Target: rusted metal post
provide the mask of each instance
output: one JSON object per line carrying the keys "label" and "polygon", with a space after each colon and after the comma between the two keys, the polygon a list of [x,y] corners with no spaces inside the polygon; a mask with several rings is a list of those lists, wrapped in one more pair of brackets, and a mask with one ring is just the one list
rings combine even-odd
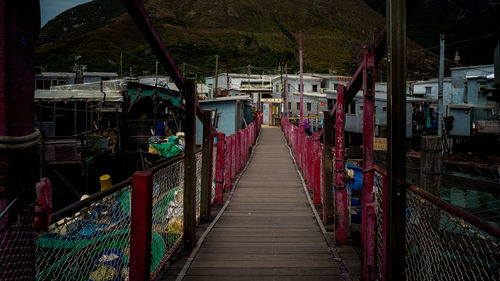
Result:
{"label": "rusted metal post", "polygon": [[228,136],[225,140],[225,155],[224,182],[224,190],[230,190],[231,188],[231,136]]}
{"label": "rusted metal post", "polygon": [[223,202],[224,175],[225,163],[224,159],[225,153],[224,149],[225,141],[225,134],[220,132],[217,135],[217,151],[216,168],[215,191],[215,203],[220,204],[224,203]]}
{"label": "rusted metal post", "polygon": [[[0,1],[0,146],[0,212],[7,211],[6,215],[0,221],[0,280],[35,280],[35,235],[33,226],[34,220],[34,203],[36,199],[35,187],[39,179],[39,171],[38,140],[40,135],[34,127],[34,51],[40,28],[40,16],[39,1]],[[4,210],[12,203],[9,210]]]}
{"label": "rusted metal post", "polygon": [[332,150],[333,128],[333,121],[331,116],[328,111],[324,111],[323,145],[324,143],[323,161],[324,165],[323,166],[324,198],[323,205],[324,213],[323,220],[325,224],[334,224],[333,185],[333,159]]}
{"label": "rusted metal post", "polygon": [[335,173],[334,177],[335,199],[335,240],[341,244],[346,244],[347,240],[347,208],[348,204],[347,199],[347,190],[344,181],[345,174],[344,153],[344,126],[345,122],[344,103],[344,91],[345,89],[343,85],[339,85],[337,89],[336,117],[335,132]]}
{"label": "rusted metal post", "polygon": [[375,267],[375,221],[373,199],[374,165],[373,147],[374,125],[374,117],[375,81],[375,55],[371,49],[369,51],[365,46],[364,51],[364,63],[365,67],[363,71],[363,166],[363,179],[362,202],[362,240],[364,250],[363,253],[363,269],[362,274],[363,280],[374,280],[375,276],[374,265]]}
{"label": "rusted metal post", "polygon": [[185,103],[185,114],[184,127],[185,135],[184,168],[184,204],[183,208],[184,220],[183,224],[184,232],[184,244],[186,248],[191,249],[196,245],[196,229],[195,231],[196,222],[196,156],[195,151],[196,139],[196,80],[192,78],[188,78],[186,81],[186,86],[184,91]]}
{"label": "rusted metal post", "polygon": [[213,137],[211,128],[212,118],[212,111],[204,111],[203,120],[202,119],[203,127],[203,135],[202,168],[200,198],[200,218],[202,222],[206,222],[210,221],[211,211],[211,201],[212,179],[212,175],[213,163],[212,159],[213,155]]}
{"label": "rusted metal post", "polygon": [[390,136],[388,140],[388,162],[387,209],[384,213],[384,217],[387,221],[387,241],[386,266],[387,280],[405,280],[405,238],[405,234],[406,206],[406,140],[406,96],[406,0],[387,0],[387,20],[388,24],[387,41],[388,80],[387,87],[388,104],[387,117]]}
{"label": "rusted metal post", "polygon": [[134,174],[132,181],[131,211],[130,242],[130,263],[129,280],[133,281],[150,280],[151,264],[151,254],[152,226],[152,210],[153,188],[153,174],[149,171],[139,171]]}

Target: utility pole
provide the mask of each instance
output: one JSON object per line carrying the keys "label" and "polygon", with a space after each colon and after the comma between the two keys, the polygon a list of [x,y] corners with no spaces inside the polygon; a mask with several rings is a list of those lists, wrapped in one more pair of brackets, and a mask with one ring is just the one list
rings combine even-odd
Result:
{"label": "utility pole", "polygon": [[[219,55],[216,55],[215,58],[216,58],[215,73],[215,84],[214,82],[215,88],[214,87],[215,93],[213,93],[213,97],[217,96],[218,94],[218,69]],[[228,79],[229,79],[229,77],[225,77]]]}
{"label": "utility pole", "polygon": [[300,111],[299,128],[303,128],[304,124],[303,123],[303,55],[302,36],[302,32],[300,32],[299,35],[299,54],[300,74],[300,87],[299,85],[300,91]]}
{"label": "utility pole", "polygon": [[160,62],[156,61],[155,70],[155,91],[157,87],[158,73],[158,63]]}
{"label": "utility pole", "polygon": [[386,233],[386,258],[383,262],[387,281],[406,280],[405,273],[405,239],[404,234],[406,225],[406,163],[406,114],[406,0],[387,0],[387,44],[388,80],[387,84],[388,104],[387,116],[389,131],[388,148],[387,202],[384,217],[387,226]]}
{"label": "utility pole", "polygon": [[445,35],[441,33],[440,38],[440,53],[439,68],[438,89],[438,98],[439,102],[438,107],[438,136],[442,136],[443,126],[444,107],[443,102],[443,89],[444,71],[444,67],[445,45]]}
{"label": "utility pole", "polygon": [[123,77],[123,52],[121,52],[120,55],[120,76]]}
{"label": "utility pole", "polygon": [[[283,103],[285,99],[284,98],[284,87],[283,82],[284,84],[283,77],[283,62],[281,58],[280,60],[280,86],[281,84],[280,91],[280,95]],[[283,104],[282,109],[284,114],[285,109],[285,105]]]}
{"label": "utility pole", "polygon": [[288,119],[290,110],[289,112],[288,99],[288,77],[287,68],[287,64],[285,64],[285,97],[286,115]]}

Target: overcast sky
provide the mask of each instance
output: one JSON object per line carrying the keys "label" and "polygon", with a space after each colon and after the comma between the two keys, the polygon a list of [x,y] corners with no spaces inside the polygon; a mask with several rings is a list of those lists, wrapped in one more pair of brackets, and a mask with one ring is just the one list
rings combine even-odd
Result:
{"label": "overcast sky", "polygon": [[59,14],[66,10],[83,3],[90,2],[90,0],[40,0],[41,14],[41,25],[44,26],[47,22],[55,17]]}

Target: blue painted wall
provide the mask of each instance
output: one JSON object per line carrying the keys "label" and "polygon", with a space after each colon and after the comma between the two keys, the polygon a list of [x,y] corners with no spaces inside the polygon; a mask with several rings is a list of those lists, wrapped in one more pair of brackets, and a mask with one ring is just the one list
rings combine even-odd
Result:
{"label": "blue painted wall", "polygon": [[[218,131],[226,134],[226,136],[234,133],[236,126],[235,122],[236,118],[236,107],[237,101],[221,101],[219,102],[205,102],[200,104],[204,110],[217,110],[219,117]],[[196,130],[196,143],[201,144],[203,136],[203,128],[202,124],[197,117]]]}

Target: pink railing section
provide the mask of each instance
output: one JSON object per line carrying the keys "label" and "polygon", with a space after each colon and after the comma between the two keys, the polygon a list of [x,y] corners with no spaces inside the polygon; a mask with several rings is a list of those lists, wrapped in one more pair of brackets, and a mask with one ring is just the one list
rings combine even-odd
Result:
{"label": "pink railing section", "polygon": [[[414,186],[408,185],[406,217],[406,231],[402,239],[405,239],[405,264],[406,280],[499,280],[500,266],[500,229]],[[386,254],[386,222],[387,174],[385,170],[375,165],[370,157],[372,146],[368,145],[364,152],[366,166],[363,171],[362,230],[363,261],[362,270],[362,280],[386,280],[385,268],[388,258]],[[334,183],[323,183],[323,147],[319,140],[318,134],[308,135],[286,119],[282,119],[281,125],[285,138],[290,146],[309,190],[313,192],[313,204],[323,204],[325,186],[333,186]],[[344,205],[335,204],[335,215],[344,212]],[[334,178],[342,176],[344,170],[334,168]],[[343,159],[336,158],[335,164]],[[336,189],[334,196],[340,196]]]}
{"label": "pink railing section", "polygon": [[313,203],[319,205],[323,204],[325,186],[323,180],[323,146],[320,140],[320,133],[315,133],[310,136],[293,124],[289,122],[285,117],[281,121],[281,127],[286,140],[290,147],[292,152],[296,158],[297,164],[302,174],[307,185],[307,189],[313,193]]}

